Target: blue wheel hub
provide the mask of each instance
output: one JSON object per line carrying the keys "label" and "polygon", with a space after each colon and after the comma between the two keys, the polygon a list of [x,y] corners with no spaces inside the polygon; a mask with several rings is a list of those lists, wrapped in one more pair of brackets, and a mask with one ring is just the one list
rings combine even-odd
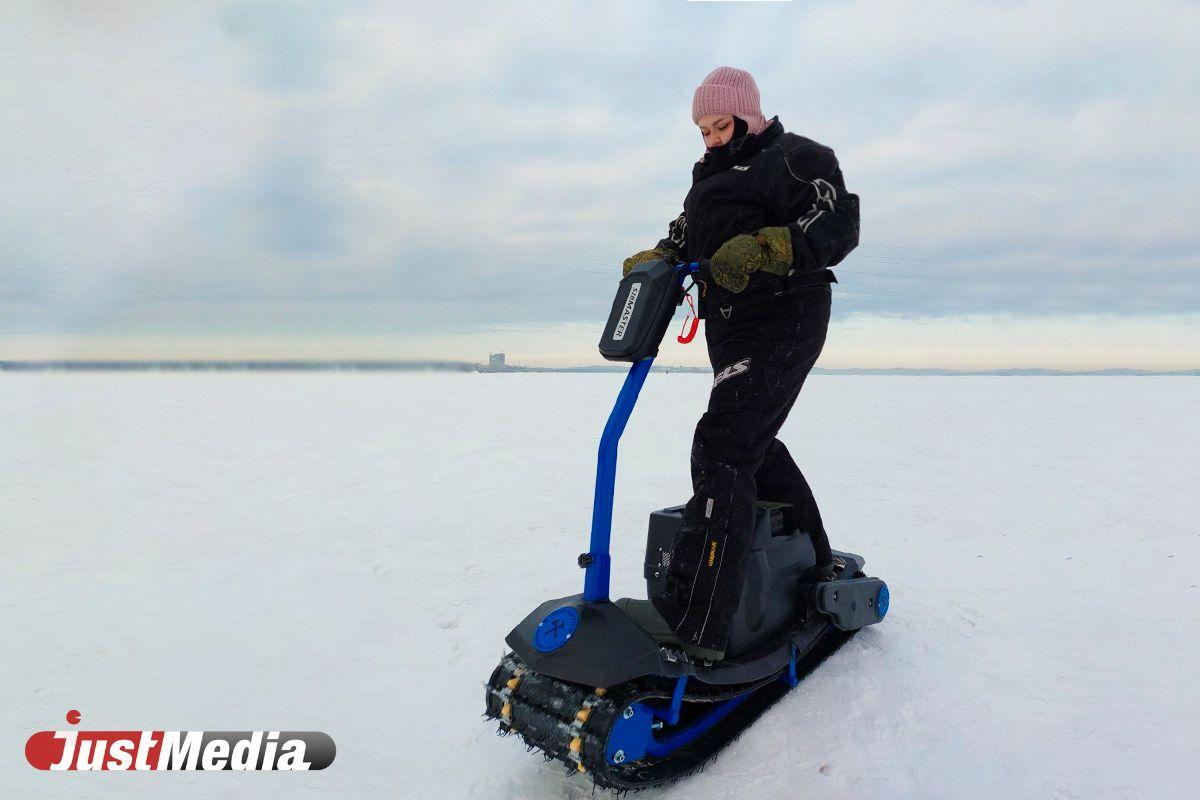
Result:
{"label": "blue wheel hub", "polygon": [[875,605],[879,620],[882,620],[886,615],[889,607],[890,599],[890,594],[887,585],[883,583],[878,590]]}
{"label": "blue wheel hub", "polygon": [[568,642],[579,626],[579,615],[577,610],[570,606],[564,606],[555,610],[542,619],[535,630],[533,638],[533,645],[536,650],[543,653],[551,652],[560,648]]}

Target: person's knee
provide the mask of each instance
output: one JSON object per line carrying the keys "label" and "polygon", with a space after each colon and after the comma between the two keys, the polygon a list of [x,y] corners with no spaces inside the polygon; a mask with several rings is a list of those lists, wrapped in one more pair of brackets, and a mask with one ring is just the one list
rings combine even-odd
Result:
{"label": "person's knee", "polygon": [[762,415],[752,412],[706,411],[698,424],[693,443],[693,461],[699,459],[709,463],[725,463],[740,467],[757,467],[762,461],[767,449],[774,437],[773,432],[764,430]]}

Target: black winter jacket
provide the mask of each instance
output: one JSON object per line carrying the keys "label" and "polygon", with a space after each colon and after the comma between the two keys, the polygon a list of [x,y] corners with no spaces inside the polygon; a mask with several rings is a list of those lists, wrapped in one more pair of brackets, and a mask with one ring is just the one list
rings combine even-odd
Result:
{"label": "black winter jacket", "polygon": [[833,150],[810,139],[785,131],[776,116],[762,133],[730,141],[726,152],[710,152],[693,167],[693,184],[684,201],[683,212],[668,226],[668,236],[657,243],[688,262],[710,258],[721,245],[738,234],[753,233],[764,227],[787,226],[791,232],[794,257],[792,273],[788,278],[756,272],[744,292],[734,294],[715,284],[708,275],[700,274],[706,285],[699,315],[707,316],[705,309],[740,307],[816,283],[835,280],[828,268],[839,263],[859,242],[859,198],[847,191]]}

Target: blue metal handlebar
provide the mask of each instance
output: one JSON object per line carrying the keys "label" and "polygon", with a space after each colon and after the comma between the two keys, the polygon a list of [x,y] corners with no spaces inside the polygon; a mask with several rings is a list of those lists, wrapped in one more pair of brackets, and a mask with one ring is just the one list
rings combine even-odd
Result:
{"label": "blue metal handlebar", "polygon": [[[609,552],[618,444],[654,360],[650,357],[634,363],[629,371],[605,426],[599,445],[597,470],[589,552],[581,557],[581,564],[585,566],[585,574],[583,598],[586,602],[607,602],[609,598],[611,559]],[[700,270],[703,262],[677,263],[674,268],[680,283]]]}

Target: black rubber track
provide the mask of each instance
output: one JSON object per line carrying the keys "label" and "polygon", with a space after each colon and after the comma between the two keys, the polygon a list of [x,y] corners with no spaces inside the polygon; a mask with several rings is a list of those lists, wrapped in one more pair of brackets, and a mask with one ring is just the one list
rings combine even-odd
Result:
{"label": "black rubber track", "polygon": [[[675,781],[696,771],[745,730],[790,689],[781,671],[755,683],[720,686],[704,684],[691,678],[684,696],[684,703],[717,703],[750,691],[754,694],[697,740],[660,759],[646,759],[616,766],[604,759],[608,735],[617,717],[630,703],[652,699],[670,700],[675,685],[673,679],[646,677],[608,688],[601,697],[594,688],[572,683],[528,671],[518,657],[511,652],[503,658],[488,682],[486,717],[500,720],[500,733],[517,733],[527,745],[577,771],[580,763],[598,787],[620,791],[644,789]],[[803,678],[854,635],[829,627],[797,661],[797,677]],[[501,719],[506,685],[519,669],[523,671],[519,685],[506,697],[510,705],[509,723]],[[587,702],[591,704],[590,716],[582,726],[575,725],[575,715]],[[577,735],[581,740],[578,754],[572,753],[570,744]]]}

